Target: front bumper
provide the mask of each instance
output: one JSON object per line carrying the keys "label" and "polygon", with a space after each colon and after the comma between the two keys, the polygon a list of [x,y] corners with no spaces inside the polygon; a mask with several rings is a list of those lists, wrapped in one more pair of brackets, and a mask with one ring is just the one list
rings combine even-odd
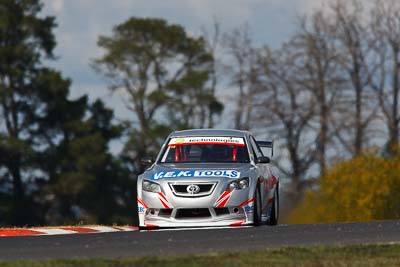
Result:
{"label": "front bumper", "polygon": [[213,226],[238,226],[252,223],[247,218],[245,210],[243,207],[229,207],[219,208],[211,207],[209,208],[185,208],[159,209],[151,208],[147,209],[144,215],[144,226],[149,227],[190,227]]}
{"label": "front bumper", "polygon": [[174,196],[172,193],[166,192],[166,194],[162,193],[138,192],[139,224],[140,227],[192,227],[215,226],[237,226],[253,224],[253,197],[248,189],[243,190],[223,191],[216,195],[214,194],[207,196],[196,198],[183,198]]}

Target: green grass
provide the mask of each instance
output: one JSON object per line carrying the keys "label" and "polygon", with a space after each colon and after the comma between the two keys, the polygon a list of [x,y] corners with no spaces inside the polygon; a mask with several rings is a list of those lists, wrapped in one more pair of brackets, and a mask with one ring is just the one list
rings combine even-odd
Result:
{"label": "green grass", "polygon": [[79,259],[57,260],[17,261],[0,262],[0,267],[51,267],[55,266],[66,267],[86,266],[101,267],[149,266],[153,267],[184,266],[206,266],[208,267],[221,266],[233,267],[238,266],[328,266],[336,267],[343,266],[376,266],[380,267],[385,266],[400,266],[400,245],[366,245],[364,246],[317,247],[295,247],[270,249],[259,251],[235,253],[220,253],[192,256],[160,257],[150,257],[126,259]]}

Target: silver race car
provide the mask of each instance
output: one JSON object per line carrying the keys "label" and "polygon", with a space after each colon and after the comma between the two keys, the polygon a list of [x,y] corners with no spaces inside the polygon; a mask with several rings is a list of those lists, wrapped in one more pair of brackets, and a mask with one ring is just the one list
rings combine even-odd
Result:
{"label": "silver race car", "polygon": [[275,169],[270,167],[270,158],[264,155],[262,148],[269,148],[272,153],[273,143],[266,141],[256,141],[252,134],[246,131],[202,129],[194,130],[177,131],[170,134],[163,145],[159,154],[154,162],[146,161],[151,165],[143,174],[138,177],[137,192],[139,227],[143,228],[166,227],[232,226],[269,224],[274,225],[278,224],[279,204],[279,179]]}

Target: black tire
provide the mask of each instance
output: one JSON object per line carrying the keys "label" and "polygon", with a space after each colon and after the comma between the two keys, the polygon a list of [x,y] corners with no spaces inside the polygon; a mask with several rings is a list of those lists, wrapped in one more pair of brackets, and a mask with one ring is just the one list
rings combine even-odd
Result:
{"label": "black tire", "polygon": [[268,222],[268,226],[269,225],[273,226],[278,224],[279,216],[279,188],[277,184],[275,191],[275,194],[273,204],[269,218]]}
{"label": "black tire", "polygon": [[255,196],[254,205],[253,220],[254,226],[258,226],[261,225],[262,222],[261,217],[262,212],[261,207],[261,199],[260,194],[258,186],[256,189]]}

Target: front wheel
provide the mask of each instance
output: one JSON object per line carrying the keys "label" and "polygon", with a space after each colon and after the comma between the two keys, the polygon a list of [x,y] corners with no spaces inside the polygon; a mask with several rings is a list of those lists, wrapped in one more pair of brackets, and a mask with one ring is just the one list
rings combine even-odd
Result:
{"label": "front wheel", "polygon": [[253,218],[254,226],[258,226],[261,225],[261,215],[262,211],[261,204],[261,198],[258,186],[256,189],[254,202],[254,207]]}
{"label": "front wheel", "polygon": [[278,186],[277,184],[275,191],[274,198],[268,222],[268,225],[276,225],[278,224],[279,212],[279,191]]}

